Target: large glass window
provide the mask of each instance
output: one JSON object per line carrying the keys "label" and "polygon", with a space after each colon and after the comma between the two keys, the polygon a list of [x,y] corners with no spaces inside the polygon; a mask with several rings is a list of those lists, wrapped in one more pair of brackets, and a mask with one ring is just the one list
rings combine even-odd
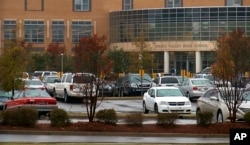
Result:
{"label": "large glass window", "polygon": [[226,3],[227,6],[241,6],[242,4],[242,0],[227,0]]}
{"label": "large glass window", "polygon": [[52,34],[52,42],[64,42],[64,33],[65,35],[64,30],[65,30],[64,21],[52,21],[52,32],[51,30]]}
{"label": "large glass window", "polygon": [[80,38],[85,37],[90,37],[92,34],[92,22],[90,21],[73,21],[72,24],[72,43],[78,43],[80,39]]}
{"label": "large glass window", "polygon": [[28,42],[39,43],[43,43],[44,41],[45,30],[44,21],[30,20],[26,20],[24,23],[24,33],[25,41]]}
{"label": "large glass window", "polygon": [[90,9],[91,5],[90,7],[91,0],[74,0],[74,11],[90,11]]}
{"label": "large glass window", "polygon": [[4,40],[7,40],[12,41],[16,39],[16,21],[14,20],[5,20],[4,23]]}
{"label": "large glass window", "polygon": [[133,9],[133,0],[123,0],[123,10],[129,10]]}
{"label": "large glass window", "polygon": [[182,0],[166,0],[165,3],[166,7],[182,7]]}

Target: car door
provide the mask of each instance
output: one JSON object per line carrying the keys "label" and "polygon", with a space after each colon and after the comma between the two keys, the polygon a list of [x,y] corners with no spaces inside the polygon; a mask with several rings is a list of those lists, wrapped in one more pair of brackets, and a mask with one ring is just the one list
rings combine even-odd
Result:
{"label": "car door", "polygon": [[147,104],[147,108],[152,111],[154,111],[154,104],[155,100],[154,102],[155,98],[155,89],[150,89],[150,91],[148,93]]}
{"label": "car door", "polygon": [[22,92],[18,92],[20,93],[17,93],[12,97],[10,101],[6,102],[7,107],[5,108],[7,109],[11,108],[15,108],[23,105],[25,100],[24,99],[24,93]]}
{"label": "car door", "polygon": [[[220,106],[219,95],[218,90],[216,89],[211,89],[209,90],[203,95],[202,100],[203,100],[202,102],[203,104],[202,103],[202,108],[203,112],[205,110],[212,112],[214,113],[212,114],[216,114],[217,111],[219,106]],[[212,97],[214,98],[211,98]]]}
{"label": "car door", "polygon": [[181,90],[184,95],[187,95],[187,92],[189,84],[189,79],[187,79],[183,81],[180,87]]}

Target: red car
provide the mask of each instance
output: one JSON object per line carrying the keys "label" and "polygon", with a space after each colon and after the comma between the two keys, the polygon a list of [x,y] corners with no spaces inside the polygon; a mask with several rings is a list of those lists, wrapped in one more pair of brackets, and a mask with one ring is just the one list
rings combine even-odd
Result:
{"label": "red car", "polygon": [[57,100],[49,95],[45,90],[39,89],[24,89],[26,90],[21,90],[16,93],[11,99],[6,102],[5,109],[9,109],[19,107],[32,107],[38,110],[39,116],[42,115],[49,115],[49,114],[54,108],[58,108],[57,104]]}

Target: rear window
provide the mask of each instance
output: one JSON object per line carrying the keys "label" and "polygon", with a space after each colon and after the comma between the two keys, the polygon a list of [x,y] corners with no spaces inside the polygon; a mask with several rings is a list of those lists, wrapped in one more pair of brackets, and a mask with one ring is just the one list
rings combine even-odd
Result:
{"label": "rear window", "polygon": [[162,84],[167,83],[178,83],[178,79],[177,78],[173,78],[169,77],[170,78],[162,78],[161,81]]}
{"label": "rear window", "polygon": [[92,75],[77,75],[73,77],[73,83],[93,83],[91,82],[95,81],[95,77]]}

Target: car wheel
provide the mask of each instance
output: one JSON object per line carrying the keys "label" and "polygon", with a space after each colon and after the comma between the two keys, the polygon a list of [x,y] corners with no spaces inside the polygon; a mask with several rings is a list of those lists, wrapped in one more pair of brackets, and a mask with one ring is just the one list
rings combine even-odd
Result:
{"label": "car wheel", "polygon": [[221,111],[219,110],[217,113],[217,123],[223,123],[223,115]]}
{"label": "car wheel", "polygon": [[149,112],[149,111],[146,107],[146,105],[144,101],[143,104],[143,112],[146,114],[150,113]]}
{"label": "car wheel", "polygon": [[200,109],[197,109],[196,112],[196,120],[198,125],[201,124],[201,120],[200,115],[201,112]]}
{"label": "car wheel", "polygon": [[64,101],[65,103],[69,102],[69,97],[66,90],[65,92],[64,90]]}
{"label": "car wheel", "polygon": [[120,91],[120,97],[123,97],[124,96],[124,92],[122,88]]}
{"label": "car wheel", "polygon": [[187,98],[191,101],[192,100],[189,92],[186,93]]}
{"label": "car wheel", "polygon": [[57,98],[57,95],[55,89],[53,89],[53,95],[51,95],[55,98]]}
{"label": "car wheel", "polygon": [[157,113],[159,113],[158,109],[158,105],[156,104],[155,103],[154,108],[155,113],[159,114]]}

